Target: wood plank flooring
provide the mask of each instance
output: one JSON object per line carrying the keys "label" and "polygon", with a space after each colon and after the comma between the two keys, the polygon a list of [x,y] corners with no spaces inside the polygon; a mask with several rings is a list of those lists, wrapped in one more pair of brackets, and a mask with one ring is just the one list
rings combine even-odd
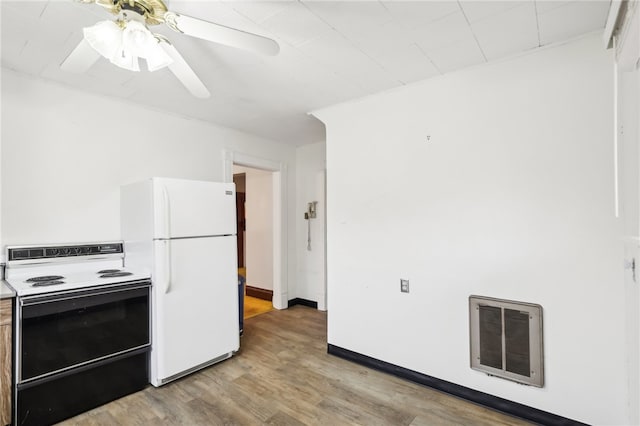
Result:
{"label": "wood plank flooring", "polygon": [[151,387],[65,421],[64,425],[334,425],[524,425],[528,423],[413,383],[328,355],[326,347],[326,313],[302,306],[295,306],[287,310],[273,311],[245,320],[240,353],[228,360],[160,388]]}

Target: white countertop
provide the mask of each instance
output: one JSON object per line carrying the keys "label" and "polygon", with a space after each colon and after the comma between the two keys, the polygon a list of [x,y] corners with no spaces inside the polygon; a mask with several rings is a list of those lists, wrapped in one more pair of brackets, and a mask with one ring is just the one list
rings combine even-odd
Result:
{"label": "white countertop", "polygon": [[0,299],[11,298],[15,297],[15,292],[4,280],[0,280]]}

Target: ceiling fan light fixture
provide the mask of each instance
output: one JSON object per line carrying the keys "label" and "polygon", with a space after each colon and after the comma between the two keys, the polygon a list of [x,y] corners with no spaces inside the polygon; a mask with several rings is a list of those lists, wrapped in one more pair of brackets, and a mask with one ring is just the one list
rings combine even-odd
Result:
{"label": "ceiling fan light fixture", "polygon": [[121,68],[136,72],[140,71],[138,57],[133,55],[124,48],[120,48],[115,55],[110,58],[111,63]]}
{"label": "ceiling fan light fixture", "polygon": [[112,21],[100,21],[93,26],[84,28],[83,31],[84,37],[92,48],[98,52],[99,54],[108,59],[112,58],[117,52],[122,43],[122,31],[118,24]]}
{"label": "ceiling fan light fixture", "polygon": [[134,20],[128,21],[102,21],[91,27],[83,28],[84,36],[89,45],[102,56],[108,59],[118,67],[132,71],[140,71],[139,62],[140,57],[146,59],[149,71],[155,71],[171,64],[173,60],[159,45],[159,41],[154,34],[150,32],[144,23]]}
{"label": "ceiling fan light fixture", "polygon": [[143,22],[132,20],[127,22],[122,35],[122,49],[134,56],[146,59],[147,63],[147,67],[150,72],[158,70],[171,64],[173,60],[159,45],[159,40],[146,26]]}
{"label": "ceiling fan light fixture", "polygon": [[146,57],[148,53],[157,43],[156,39],[143,23],[136,21],[128,21],[125,27],[122,31],[122,40],[123,48],[130,52],[132,55],[140,57]]}

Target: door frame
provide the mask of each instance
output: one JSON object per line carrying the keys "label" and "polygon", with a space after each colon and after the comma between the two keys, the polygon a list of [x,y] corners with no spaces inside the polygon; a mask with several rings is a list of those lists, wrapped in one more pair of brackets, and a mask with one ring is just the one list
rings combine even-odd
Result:
{"label": "door frame", "polygon": [[223,152],[223,175],[224,182],[233,182],[233,166],[238,165],[272,172],[272,180],[273,194],[272,198],[273,218],[273,297],[272,302],[275,309],[286,309],[288,305],[288,283],[286,271],[288,270],[288,259],[286,255],[288,246],[287,237],[287,192],[286,188],[287,178],[287,165],[281,162],[265,159],[225,148]]}

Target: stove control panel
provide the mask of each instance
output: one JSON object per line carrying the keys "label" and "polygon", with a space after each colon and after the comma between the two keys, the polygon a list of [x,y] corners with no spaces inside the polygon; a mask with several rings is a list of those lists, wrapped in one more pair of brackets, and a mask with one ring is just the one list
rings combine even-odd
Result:
{"label": "stove control panel", "polygon": [[9,262],[14,261],[18,261],[44,259],[99,255],[114,254],[123,254],[123,242],[111,242],[109,243],[83,244],[73,245],[48,246],[18,247],[8,247],[7,258]]}

